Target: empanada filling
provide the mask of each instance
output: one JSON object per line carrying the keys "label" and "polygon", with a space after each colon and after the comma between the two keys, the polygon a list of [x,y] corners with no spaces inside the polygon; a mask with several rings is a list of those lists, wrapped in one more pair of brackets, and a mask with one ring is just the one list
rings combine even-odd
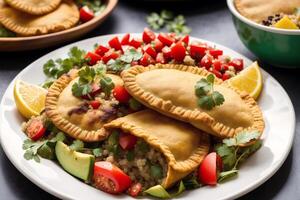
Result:
{"label": "empanada filling", "polygon": [[152,147],[142,139],[130,134],[131,133],[126,133],[118,129],[110,130],[111,133],[108,139],[104,141],[101,147],[102,149],[102,155],[96,159],[108,161],[119,167],[121,169],[130,177],[132,181],[138,183],[142,184],[143,189],[146,189],[152,186],[158,185],[162,183],[164,179],[167,175],[167,163],[164,155],[160,152]]}

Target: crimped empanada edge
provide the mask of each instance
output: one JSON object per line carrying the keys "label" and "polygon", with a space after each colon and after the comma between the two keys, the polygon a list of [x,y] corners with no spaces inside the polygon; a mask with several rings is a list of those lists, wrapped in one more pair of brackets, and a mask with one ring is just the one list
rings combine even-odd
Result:
{"label": "crimped empanada edge", "polygon": [[77,75],[74,77],[69,76],[71,75],[65,74],[53,83],[49,89],[46,97],[45,110],[47,116],[54,124],[54,125],[67,134],[74,138],[82,140],[88,142],[100,141],[105,139],[106,137],[107,139],[107,133],[104,128],[102,128],[96,131],[92,131],[84,130],[76,125],[70,122],[61,116],[61,115],[57,110],[57,105],[58,99],[61,93],[67,86]]}
{"label": "crimped empanada edge", "polygon": [[246,128],[238,127],[240,128],[234,128],[227,126],[222,123],[218,122],[213,118],[206,113],[198,110],[191,110],[176,106],[172,105],[171,101],[166,101],[156,96],[149,92],[143,90],[136,82],[135,76],[141,73],[157,69],[173,69],[188,72],[202,76],[206,76],[212,74],[206,70],[202,68],[191,66],[176,64],[157,64],[155,65],[149,65],[148,67],[140,66],[134,66],[129,69],[122,72],[121,76],[128,91],[132,96],[143,103],[147,106],[163,114],[173,118],[193,124],[195,127],[199,128],[195,124],[200,122],[205,125],[206,131],[218,137],[224,138],[228,138],[232,137],[236,134],[244,130],[257,130],[262,134],[264,127],[264,122],[263,118],[262,113],[255,100],[245,92],[242,92],[217,78],[215,80],[215,84],[222,84],[231,89],[235,91],[249,107],[251,111],[253,118],[253,126]]}
{"label": "crimped empanada edge", "polygon": [[160,150],[165,156],[170,167],[179,172],[186,172],[193,171],[202,161],[209,151],[210,145],[210,140],[209,135],[204,133],[199,135],[201,142],[198,147],[189,158],[184,161],[177,161],[172,153],[169,148],[169,147],[162,143],[159,138],[151,135],[145,130],[139,127],[129,123],[130,122],[123,121],[124,116],[123,118],[119,118],[108,123],[104,125],[104,128],[109,129],[117,128],[123,130],[124,132],[128,132],[138,137],[143,139],[154,148]]}

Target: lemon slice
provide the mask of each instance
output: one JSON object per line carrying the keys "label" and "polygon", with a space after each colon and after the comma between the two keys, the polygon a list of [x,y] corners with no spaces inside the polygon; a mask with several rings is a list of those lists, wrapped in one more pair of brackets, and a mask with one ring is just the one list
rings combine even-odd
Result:
{"label": "lemon slice", "polygon": [[262,90],[263,84],[262,75],[260,69],[257,62],[255,62],[243,70],[236,76],[228,80],[229,84],[238,89],[242,91],[244,91],[248,93],[255,99],[257,99],[260,94]]}
{"label": "lemon slice", "polygon": [[17,108],[22,115],[27,118],[31,118],[30,117],[39,115],[41,112],[45,107],[45,101],[47,92],[48,91],[43,88],[39,86],[27,83],[23,81],[19,80],[18,79],[15,83],[14,90],[14,95],[15,101]]}

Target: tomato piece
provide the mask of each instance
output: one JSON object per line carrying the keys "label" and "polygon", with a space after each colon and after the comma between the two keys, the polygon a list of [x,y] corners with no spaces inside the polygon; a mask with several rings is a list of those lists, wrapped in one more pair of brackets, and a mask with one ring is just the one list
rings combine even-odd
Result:
{"label": "tomato piece", "polygon": [[180,62],[182,62],[186,54],[186,50],[182,42],[179,42],[177,43],[173,46],[171,48],[172,57],[173,57],[175,61]]}
{"label": "tomato piece", "polygon": [[164,56],[165,59],[168,60],[172,59],[172,55],[171,48],[170,48],[166,46],[162,49],[162,52]]}
{"label": "tomato piece", "polygon": [[106,64],[110,59],[114,59],[113,60],[117,59],[120,55],[112,49],[110,50],[104,54],[103,58],[102,56],[102,61]]}
{"label": "tomato piece", "polygon": [[189,35],[186,35],[179,40],[181,42],[182,42],[187,46],[189,43]]}
{"label": "tomato piece", "polygon": [[38,119],[32,119],[30,123],[26,129],[26,131],[25,131],[28,137],[33,140],[36,141],[43,137],[45,135],[46,129],[43,124],[42,120]]}
{"label": "tomato piece", "polygon": [[101,56],[97,54],[92,52],[88,52],[85,57],[85,58],[89,60],[89,62],[88,60],[89,65],[94,65],[99,61],[101,60]]}
{"label": "tomato piece", "polygon": [[212,73],[218,78],[222,78],[222,73],[214,69],[213,68]]}
{"label": "tomato piece", "polygon": [[80,15],[80,19],[82,22],[86,22],[94,18],[94,13],[91,9],[90,10],[88,6],[85,6],[81,7],[79,11]]}
{"label": "tomato piece", "polygon": [[161,33],[158,35],[158,39],[165,45],[170,46],[174,43],[174,39],[166,34],[165,33]]}
{"label": "tomato piece", "polygon": [[148,66],[148,65],[156,63],[155,62],[155,61],[149,54],[145,52],[143,55],[143,56],[140,60],[140,64],[144,66]]}
{"label": "tomato piece", "polygon": [[229,74],[225,73],[222,75],[222,80],[224,81],[230,79],[231,77]]}
{"label": "tomato piece", "polygon": [[100,107],[101,103],[97,100],[94,100],[88,103],[92,106],[93,109],[98,109]]}
{"label": "tomato piece", "polygon": [[207,49],[207,45],[205,44],[191,44],[190,47],[190,56],[195,59],[199,59],[198,60],[202,58],[204,56],[205,56]]}
{"label": "tomato piece", "polygon": [[155,33],[148,28],[146,27],[144,30],[142,37],[144,43],[145,42],[147,44],[152,42],[156,37]]}
{"label": "tomato piece", "polygon": [[119,137],[119,143],[121,147],[125,150],[130,150],[134,148],[137,141],[137,137],[133,135],[127,133],[121,132],[121,133]]}
{"label": "tomato piece", "polygon": [[231,66],[232,66],[238,71],[239,71],[243,70],[244,66],[243,59],[236,59],[238,58],[234,59],[227,64]]}
{"label": "tomato piece", "polygon": [[95,53],[101,56],[102,56],[111,49],[107,47],[102,45],[100,45],[95,49]]}
{"label": "tomato piece", "polygon": [[220,156],[215,152],[212,152],[205,157],[203,161],[200,165],[199,167],[199,171],[198,176],[199,174],[199,179],[203,184],[210,185],[216,185],[217,183],[217,179],[218,171],[222,171],[222,160]]}
{"label": "tomato piece", "polygon": [[125,34],[121,40],[121,45],[129,45],[130,35],[128,32],[127,34]]}
{"label": "tomato piece", "polygon": [[210,55],[211,55],[215,58],[219,58],[217,57],[223,55],[223,51],[221,50],[215,49],[210,49],[212,50],[209,50]]}
{"label": "tomato piece", "polygon": [[166,62],[166,61],[162,52],[161,52],[157,54],[156,58],[156,62],[158,63],[165,64]]}
{"label": "tomato piece", "polygon": [[110,47],[113,48],[118,51],[119,50],[123,52],[123,50],[120,42],[118,37],[116,36],[114,37],[108,42]]}
{"label": "tomato piece", "polygon": [[145,52],[151,56],[152,58],[156,58],[157,53],[153,47],[149,44],[144,47],[144,52]]}
{"label": "tomato piece", "polygon": [[152,44],[153,46],[156,51],[156,52],[160,52],[164,46],[162,42],[160,40],[156,39],[155,38],[155,42],[154,40]]}
{"label": "tomato piece", "polygon": [[137,197],[142,190],[142,184],[140,183],[133,183],[135,184],[131,185],[127,192],[128,192],[129,195],[133,197]]}
{"label": "tomato piece", "polygon": [[213,62],[213,66],[215,70],[220,71],[222,70],[222,65],[221,61],[217,60],[216,60],[214,61]]}
{"label": "tomato piece", "polygon": [[131,184],[131,180],[129,176],[122,171],[121,169],[109,162],[105,161],[98,161],[100,162],[95,162],[94,167],[94,171],[93,180],[95,187],[105,192],[113,194],[118,194],[123,192],[129,188]]}
{"label": "tomato piece", "polygon": [[135,38],[133,38],[129,43],[129,45],[135,47],[135,48],[139,48],[142,44],[143,43],[142,40]]}
{"label": "tomato piece", "polygon": [[200,62],[200,66],[203,67],[204,67],[208,70],[211,66],[213,62],[213,58],[209,55],[205,55],[201,60]]}
{"label": "tomato piece", "polygon": [[127,103],[131,97],[129,93],[127,91],[123,86],[115,86],[115,88],[113,90],[113,94],[116,99],[117,100],[121,103]]}

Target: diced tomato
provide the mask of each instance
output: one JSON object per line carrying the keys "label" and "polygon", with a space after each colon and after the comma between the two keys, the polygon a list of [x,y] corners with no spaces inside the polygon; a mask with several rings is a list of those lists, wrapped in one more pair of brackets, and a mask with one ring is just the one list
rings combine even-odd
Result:
{"label": "diced tomato", "polygon": [[148,53],[152,58],[156,58],[157,53],[153,47],[149,44],[144,47],[144,52]]}
{"label": "diced tomato", "polygon": [[113,60],[117,59],[120,55],[112,49],[110,50],[104,54],[103,58],[102,56],[102,61],[106,64],[110,59],[114,59]]}
{"label": "diced tomato", "polygon": [[166,62],[166,61],[162,52],[161,52],[157,54],[156,58],[156,62],[158,63],[165,64]]}
{"label": "diced tomato", "polygon": [[222,65],[221,61],[217,60],[214,60],[213,62],[213,66],[215,70],[220,71],[222,70]]}
{"label": "diced tomato", "polygon": [[81,7],[79,11],[80,15],[80,19],[82,22],[86,22],[92,19],[93,17],[94,19],[94,13],[91,9],[90,10],[88,6],[85,6]]}
{"label": "diced tomato", "polygon": [[143,55],[143,56],[140,60],[140,64],[144,66],[148,66],[148,65],[156,63],[155,62],[155,61],[149,54],[145,52]]}
{"label": "diced tomato", "polygon": [[114,50],[119,50],[123,52],[123,50],[120,42],[118,37],[116,36],[114,37],[108,42],[110,47],[116,49]]}
{"label": "diced tomato", "polygon": [[201,60],[200,62],[200,66],[203,67],[204,67],[208,70],[211,66],[213,62],[213,58],[209,55],[205,55]]}
{"label": "diced tomato", "polygon": [[137,137],[131,134],[126,133],[122,132],[121,133],[119,137],[119,144],[122,148],[122,149],[126,150],[130,150],[134,148],[137,141]]}
{"label": "diced tomato", "polygon": [[222,75],[222,80],[224,81],[230,79],[231,77],[229,74],[225,73]]}
{"label": "diced tomato", "polygon": [[96,48],[95,53],[97,54],[101,56],[102,56],[111,49],[107,47],[102,45],[100,45]]}
{"label": "diced tomato", "polygon": [[153,41],[156,37],[155,33],[148,28],[146,27],[144,30],[142,37],[144,43],[148,44],[149,43]]}
{"label": "diced tomato", "polygon": [[127,191],[129,195],[133,197],[137,197],[142,190],[142,186],[141,183],[136,183],[132,184],[129,188],[128,191]]}
{"label": "diced tomato", "polygon": [[189,44],[189,35],[184,35],[186,36],[182,37],[179,41],[183,42],[186,46]]}
{"label": "diced tomato", "polygon": [[182,42],[179,42],[177,43],[173,46],[171,48],[172,57],[173,57],[175,61],[180,62],[182,62],[186,54],[186,50]]}
{"label": "diced tomato", "polygon": [[215,152],[212,152],[206,156],[200,165],[199,170],[199,179],[203,184],[210,185],[216,185],[217,183],[217,179],[218,171],[222,171],[222,160],[220,156]]}
{"label": "diced tomato", "polygon": [[226,64],[222,64],[222,71],[224,72],[228,70],[229,66]]}
{"label": "diced tomato", "polygon": [[113,90],[113,94],[116,99],[117,100],[121,103],[127,103],[131,97],[129,93],[127,91],[123,86],[115,86],[115,88]]}
{"label": "diced tomato", "polygon": [[42,120],[38,119],[32,119],[30,123],[26,129],[26,131],[25,131],[28,137],[33,140],[36,141],[43,137],[45,135],[46,129],[43,124]]}
{"label": "diced tomato", "polygon": [[166,46],[162,49],[162,52],[164,56],[164,57],[167,61],[171,59],[172,59],[172,55],[171,48],[170,48]]}
{"label": "diced tomato", "polygon": [[215,58],[219,58],[217,57],[223,55],[223,51],[221,50],[215,49],[210,49],[212,50],[209,50],[210,55],[211,55]]}
{"label": "diced tomato", "polygon": [[222,76],[221,72],[218,71],[214,69],[213,68],[212,73],[218,78],[222,78]]}
{"label": "diced tomato", "polygon": [[99,162],[95,162],[94,166],[93,185],[94,183],[95,187],[105,192],[113,194],[118,194],[123,192],[129,188],[131,184],[131,180],[129,176],[122,171],[121,169],[109,162],[105,161],[97,161]]}
{"label": "diced tomato", "polygon": [[100,107],[101,103],[97,100],[94,100],[89,103],[92,107],[94,109],[98,109]]}
{"label": "diced tomato", "polygon": [[92,52],[88,52],[85,57],[85,58],[89,60],[89,62],[88,60],[89,65],[94,65],[99,61],[101,60],[101,56],[97,54]]}
{"label": "diced tomato", "polygon": [[239,71],[243,70],[244,66],[243,59],[238,59],[236,58],[234,59],[228,63],[229,65],[234,67],[237,71]]}
{"label": "diced tomato", "polygon": [[191,44],[190,47],[190,56],[195,59],[200,60],[205,54],[207,49],[207,45],[205,44]]}
{"label": "diced tomato", "polygon": [[135,38],[133,38],[129,43],[129,45],[135,47],[135,48],[139,48],[142,44],[143,43],[142,40]]}
{"label": "diced tomato", "polygon": [[174,39],[166,34],[165,33],[161,33],[158,35],[158,39],[165,45],[170,46],[174,43]]}
{"label": "diced tomato", "polygon": [[153,47],[155,48],[156,52],[160,52],[164,46],[164,45],[160,40],[156,39],[155,40],[153,43]]}
{"label": "diced tomato", "polygon": [[127,34],[125,34],[121,40],[121,45],[129,45],[130,35],[128,32]]}

